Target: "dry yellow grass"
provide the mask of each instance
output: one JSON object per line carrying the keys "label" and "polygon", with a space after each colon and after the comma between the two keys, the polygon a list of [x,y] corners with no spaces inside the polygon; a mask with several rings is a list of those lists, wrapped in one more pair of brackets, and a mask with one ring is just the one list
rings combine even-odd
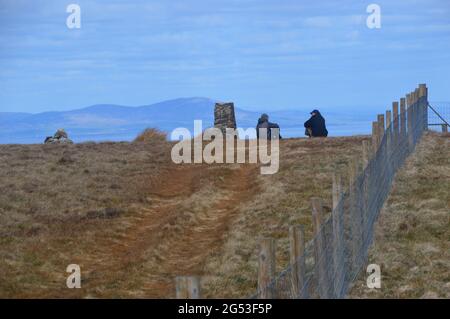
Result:
{"label": "dry yellow grass", "polygon": [[336,169],[346,173],[348,163],[353,156],[361,156],[361,142],[368,137],[356,137],[317,139],[293,139],[283,140],[280,145],[280,169],[278,173],[273,175],[256,175],[256,183],[261,188],[251,201],[241,204],[238,208],[240,212],[234,220],[224,240],[223,249],[210,257],[205,267],[205,277],[203,281],[203,289],[205,297],[215,297],[234,298],[247,297],[256,292],[258,242],[263,237],[272,237],[277,239],[277,271],[280,271],[288,265],[288,230],[291,225],[301,224],[305,226],[307,240],[312,237],[311,210],[310,198],[319,196],[324,199],[326,214],[331,212],[332,173]]}
{"label": "dry yellow grass", "polygon": [[367,274],[363,271],[350,294],[350,298],[450,298],[450,135],[431,133],[426,134],[416,149],[415,153],[407,160],[406,164],[399,172],[394,183],[392,191],[382,211],[376,227],[374,243],[370,251],[368,262],[380,265],[382,278],[382,289],[367,289],[365,279]]}
{"label": "dry yellow grass", "polygon": [[50,296],[54,297],[63,296],[65,269],[69,263],[76,263],[84,256],[96,256],[97,243],[105,236],[112,238],[119,236],[122,222],[134,216],[138,210],[136,206],[145,205],[147,190],[141,186],[155,184],[157,176],[168,170],[170,143],[156,143],[139,144],[123,143],[86,143],[74,145],[0,145],[0,152],[0,248],[0,297]]}
{"label": "dry yellow grass", "polygon": [[[245,297],[254,293],[256,286],[258,239],[265,236],[272,236],[278,239],[277,266],[279,271],[287,265],[287,234],[290,224],[305,224],[307,237],[311,237],[311,218],[310,197],[317,196],[324,198],[327,213],[331,210],[331,175],[335,167],[344,171],[351,157],[361,155],[361,141],[369,137],[282,140],[280,154],[280,171],[274,175],[260,175],[257,164],[173,165],[170,160],[171,143],[165,141],[158,132],[148,131],[141,136],[157,136],[144,139],[146,143],[90,143],[74,145],[0,145],[0,177],[2,181],[0,196],[0,297],[75,297],[170,298],[174,296],[173,278],[177,275],[201,275],[204,297]],[[68,289],[65,285],[67,264],[78,263],[82,271],[82,289]]]}
{"label": "dry yellow grass", "polygon": [[158,130],[159,129],[152,128],[148,128],[138,135],[134,141],[135,142],[149,142],[153,143],[158,142],[163,142],[167,140],[167,137],[165,133]]}
{"label": "dry yellow grass", "polygon": [[[259,234],[274,234],[280,236],[290,222],[309,222],[309,196],[321,194],[328,195],[330,191],[330,172],[335,161],[342,162],[360,148],[361,138],[314,140],[286,140],[282,142],[281,168],[280,173],[269,177],[260,176],[258,166],[249,164],[185,165],[176,166],[170,163],[170,144],[160,138],[150,139],[148,143],[89,143],[74,145],[5,145],[0,147],[0,176],[3,182],[0,196],[1,268],[0,297],[173,297],[173,276],[185,274],[205,275],[205,296],[212,296],[219,284],[223,289],[215,295],[242,296],[254,289],[256,268],[244,258],[240,264],[232,261],[248,254],[255,256],[254,250]],[[81,264],[83,289],[71,290],[65,287],[66,266],[72,263]],[[217,261],[235,253],[234,257],[219,268],[211,268]],[[231,270],[220,283],[216,280],[226,266]],[[240,239],[245,250],[234,250],[235,244]],[[248,276],[245,288],[241,289],[241,276]]]}

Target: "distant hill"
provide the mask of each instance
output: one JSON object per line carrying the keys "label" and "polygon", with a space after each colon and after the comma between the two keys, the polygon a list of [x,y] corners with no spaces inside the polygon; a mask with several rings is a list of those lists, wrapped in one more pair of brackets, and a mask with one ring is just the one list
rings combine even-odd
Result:
{"label": "distant hill", "polygon": [[[46,112],[37,114],[0,112],[0,144],[27,143],[42,143],[46,136],[50,136],[59,128],[64,128],[75,142],[88,141],[129,141],[133,139],[143,130],[148,127],[154,127],[169,133],[177,127],[184,127],[193,130],[193,120],[202,120],[204,128],[212,126],[215,101],[209,98],[195,97],[170,100],[154,104],[135,107],[108,104],[91,106],[75,110],[58,112]],[[370,120],[373,116],[373,112],[367,112],[365,116],[360,112],[356,115],[341,110],[340,113],[330,109],[330,112],[324,112],[329,127],[330,135],[347,135],[369,133],[370,129]],[[282,135],[286,137],[303,136],[303,122],[308,118],[310,109],[305,108],[297,110],[269,112],[271,120],[280,124],[282,131]],[[254,127],[261,112],[252,111],[236,108],[236,117],[238,126],[244,128]]]}

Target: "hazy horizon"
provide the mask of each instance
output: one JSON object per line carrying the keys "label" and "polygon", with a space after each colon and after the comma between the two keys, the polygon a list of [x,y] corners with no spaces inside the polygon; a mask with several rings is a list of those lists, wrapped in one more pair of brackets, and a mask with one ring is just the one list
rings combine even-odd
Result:
{"label": "hazy horizon", "polygon": [[[96,106],[115,106],[132,108],[136,108],[150,106],[166,102],[186,99],[206,99],[217,102],[232,102],[235,104],[235,108],[247,111],[256,112],[260,111],[264,112],[269,111],[277,112],[290,111],[302,111],[310,108],[311,110],[318,108],[313,105],[308,106],[306,105],[300,105],[283,108],[281,109],[269,106],[265,107],[245,106],[236,105],[232,100],[226,100],[216,99],[204,96],[187,96],[183,97],[177,97],[164,100],[152,101],[152,102],[140,105],[131,105],[112,103],[97,103],[89,105],[82,105],[66,108],[68,109],[62,109],[55,107],[44,108],[39,111],[24,111],[20,112],[10,111],[4,111],[0,110],[0,113],[16,113],[37,114],[51,112],[68,112],[76,110],[79,110]],[[383,109],[383,106],[372,106],[350,105],[342,106],[344,105],[331,105],[327,106],[324,106],[323,109],[331,110],[333,109],[338,110],[343,109],[347,111],[352,111],[356,108],[360,109],[361,107],[366,110],[372,110]]]}
{"label": "hazy horizon", "polygon": [[[369,2],[351,0],[344,3],[330,0],[316,2],[292,0],[283,1],[217,0],[212,7],[207,0],[178,1],[118,1],[80,0],[75,2],[50,0],[1,0],[0,6],[0,111],[37,113],[45,111],[62,111],[95,104],[144,105],[181,96],[203,96],[235,102],[236,106],[251,110],[284,110],[310,106],[315,108],[348,106],[358,108],[386,107],[401,94],[422,83],[427,83],[431,100],[449,100],[446,75],[450,74],[450,3],[446,0],[382,0],[374,2],[381,7],[381,29],[369,29],[367,23]],[[69,29],[65,23],[70,14],[65,10],[71,2],[80,5],[81,28]]]}

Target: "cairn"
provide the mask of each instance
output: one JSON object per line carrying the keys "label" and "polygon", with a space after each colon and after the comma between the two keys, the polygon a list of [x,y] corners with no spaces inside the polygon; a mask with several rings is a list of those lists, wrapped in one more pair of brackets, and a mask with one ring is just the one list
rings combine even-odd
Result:
{"label": "cairn", "polygon": [[68,138],[68,136],[67,132],[63,129],[58,129],[56,133],[52,136],[46,137],[44,144],[73,144],[73,141]]}
{"label": "cairn", "polygon": [[225,136],[226,132],[226,128],[230,128],[234,130],[237,128],[236,123],[234,107],[234,103],[216,103],[214,111],[214,127],[220,129]]}

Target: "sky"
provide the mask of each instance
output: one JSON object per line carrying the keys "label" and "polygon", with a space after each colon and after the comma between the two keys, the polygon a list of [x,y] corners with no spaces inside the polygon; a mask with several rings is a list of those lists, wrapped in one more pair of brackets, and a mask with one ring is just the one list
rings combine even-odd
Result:
{"label": "sky", "polygon": [[[136,106],[182,97],[206,97],[223,101],[233,101],[237,107],[256,110],[294,109],[300,107],[352,107],[355,112],[360,108],[387,106],[422,83],[428,83],[430,100],[450,101],[450,1],[446,0],[319,0],[130,0],[126,1],[108,0],[0,0],[0,111],[34,113],[53,110],[60,111],[107,103]],[[81,28],[68,29],[66,7],[77,3],[81,9]],[[370,29],[367,25],[367,6],[373,3],[379,5],[381,12],[381,28]]]}

